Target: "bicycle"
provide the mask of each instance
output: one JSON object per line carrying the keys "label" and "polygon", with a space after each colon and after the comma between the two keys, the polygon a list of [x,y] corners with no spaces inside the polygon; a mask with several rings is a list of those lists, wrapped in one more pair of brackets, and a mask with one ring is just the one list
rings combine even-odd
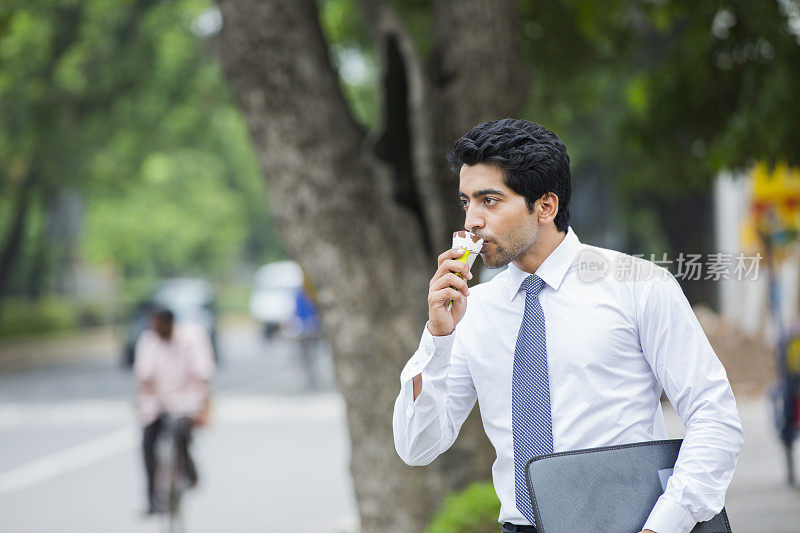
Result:
{"label": "bicycle", "polygon": [[165,516],[165,531],[172,533],[180,533],[184,531],[183,518],[181,512],[181,501],[183,493],[191,486],[187,478],[186,467],[182,461],[183,454],[178,439],[178,432],[180,420],[165,413],[162,417],[162,429],[159,433],[155,447],[156,466],[154,484],[154,497],[157,507]]}

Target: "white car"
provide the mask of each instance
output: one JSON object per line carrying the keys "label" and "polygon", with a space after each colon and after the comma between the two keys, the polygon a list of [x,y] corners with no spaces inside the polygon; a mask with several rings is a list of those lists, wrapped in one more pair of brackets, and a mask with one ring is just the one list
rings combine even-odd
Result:
{"label": "white car", "polygon": [[270,338],[280,331],[290,326],[295,315],[295,311],[297,294],[303,287],[304,276],[301,268],[295,261],[281,261],[261,266],[254,275],[254,286],[250,301],[250,313],[263,326],[265,335]]}

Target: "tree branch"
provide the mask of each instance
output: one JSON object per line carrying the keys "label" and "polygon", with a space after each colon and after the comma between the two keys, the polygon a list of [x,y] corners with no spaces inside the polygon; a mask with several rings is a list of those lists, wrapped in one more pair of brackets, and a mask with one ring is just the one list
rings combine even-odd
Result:
{"label": "tree branch", "polygon": [[449,245],[449,238],[443,239],[441,229],[445,224],[442,200],[434,181],[434,159],[444,155],[434,153],[432,116],[429,109],[430,97],[423,66],[410,35],[390,5],[384,0],[361,0],[360,5],[373,39],[379,60],[381,87],[381,110],[378,140],[375,144],[376,153],[390,164],[395,171],[394,181],[399,201],[417,214],[422,228],[426,255],[434,257]]}

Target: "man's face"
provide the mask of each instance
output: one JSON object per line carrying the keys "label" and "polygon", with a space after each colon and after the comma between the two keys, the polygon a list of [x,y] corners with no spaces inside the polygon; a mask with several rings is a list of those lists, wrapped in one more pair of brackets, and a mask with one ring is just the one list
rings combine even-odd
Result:
{"label": "man's face", "polygon": [[155,315],[150,317],[150,326],[162,339],[167,340],[171,338],[173,327],[173,321]]}
{"label": "man's face", "polygon": [[459,198],[466,214],[464,227],[485,240],[481,255],[486,266],[490,268],[498,268],[506,265],[520,257],[531,249],[539,237],[539,226],[536,214],[529,211],[524,197],[510,189],[503,181],[504,171],[494,166],[479,163],[471,166],[463,165],[460,172]]}

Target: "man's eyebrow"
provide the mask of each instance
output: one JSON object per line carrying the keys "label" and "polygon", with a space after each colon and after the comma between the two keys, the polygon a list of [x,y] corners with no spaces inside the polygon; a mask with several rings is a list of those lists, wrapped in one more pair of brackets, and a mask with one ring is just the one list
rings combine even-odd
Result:
{"label": "man's eyebrow", "polygon": [[[472,195],[473,198],[479,198],[483,196],[490,195],[505,196],[505,193],[499,190],[495,189],[485,189],[474,192]],[[468,198],[468,196],[459,190],[458,196],[461,198]]]}

